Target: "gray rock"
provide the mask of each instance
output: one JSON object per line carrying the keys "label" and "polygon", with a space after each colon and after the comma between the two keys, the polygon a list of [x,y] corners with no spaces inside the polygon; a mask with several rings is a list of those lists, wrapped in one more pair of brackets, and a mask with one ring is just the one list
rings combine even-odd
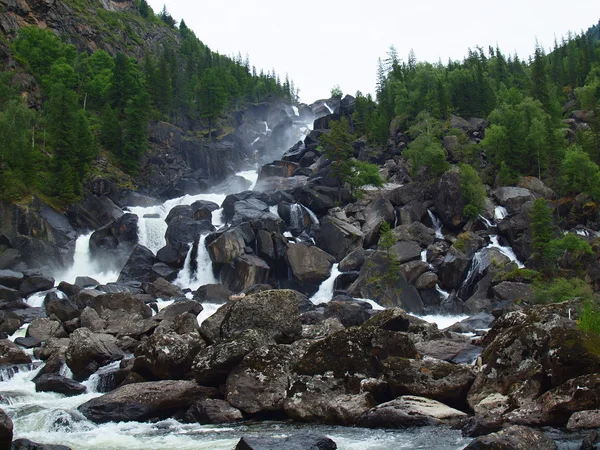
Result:
{"label": "gray rock", "polygon": [[340,262],[339,266],[339,270],[343,272],[347,272],[360,269],[365,261],[366,254],[364,249],[360,248],[350,253]]}
{"label": "gray rock", "polygon": [[216,424],[236,422],[244,419],[242,412],[237,408],[233,407],[230,403],[225,400],[219,399],[202,398],[195,402],[186,413],[186,421],[195,422],[202,424]]}
{"label": "gray rock", "polygon": [[15,271],[6,269],[0,269],[0,285],[1,285],[18,290],[19,286],[23,280],[24,276],[22,272]]}
{"label": "gray rock", "polygon": [[302,244],[289,245],[288,247],[285,258],[294,276],[300,283],[319,284],[329,277],[330,271],[332,266],[335,261],[335,258],[319,248],[315,246],[310,246]]}
{"label": "gray rock", "polygon": [[491,192],[500,205],[505,207],[510,214],[518,212],[525,203],[534,200],[534,197],[528,189],[517,187],[501,187]]}
{"label": "gray rock", "polygon": [[35,275],[31,276],[26,276],[19,286],[19,290],[22,296],[27,296],[33,293],[48,290],[53,288],[55,282],[54,278],[48,276],[40,275]]}
{"label": "gray rock", "polygon": [[60,322],[46,318],[40,318],[32,321],[26,331],[26,337],[32,337],[40,340],[41,341],[46,341],[53,337],[60,338],[67,337],[67,334]]}
{"label": "gray rock", "polygon": [[478,437],[465,447],[465,450],[491,450],[495,449],[518,450],[553,450],[557,449],[555,442],[549,438],[541,431],[522,426],[514,425],[501,431],[484,436]]}
{"label": "gray rock", "polygon": [[83,385],[71,379],[55,374],[44,374],[35,379],[36,392],[56,392],[68,396],[72,396],[79,395],[86,392],[86,387]]}
{"label": "gray rock", "polygon": [[292,450],[336,450],[337,446],[334,441],[326,436],[307,433],[296,433],[291,436],[283,437],[242,437],[236,446],[234,450],[277,450],[281,449]]}
{"label": "gray rock", "polygon": [[568,421],[567,425],[567,429],[571,430],[590,429],[596,429],[600,428],[600,410],[596,409],[596,410],[579,411],[572,414]]}
{"label": "gray rock", "polygon": [[101,366],[113,361],[123,359],[124,353],[116,344],[116,340],[113,336],[105,334],[96,334],[85,328],[81,328],[76,330],[71,334],[66,354],[66,363],[72,371],[74,379],[80,381],[84,380]]}
{"label": "gray rock", "polygon": [[319,235],[317,239],[317,246],[336,258],[337,261],[341,261],[345,257],[351,252],[359,248],[362,248],[364,236],[361,230],[350,224],[328,214],[321,222],[321,227]]}
{"label": "gray rock", "polygon": [[31,363],[31,358],[26,354],[13,342],[8,339],[0,339],[0,366],[5,365],[27,364]]}
{"label": "gray rock", "polygon": [[223,267],[221,274],[221,280],[224,286],[232,291],[237,292],[243,291],[253,285],[265,283],[269,275],[270,268],[266,262],[260,258],[254,255],[243,255],[236,258],[228,264]]}
{"label": "gray rock", "polygon": [[199,287],[194,293],[193,296],[194,300],[201,302],[217,303],[221,304],[225,303],[229,300],[230,292],[226,287],[220,284],[210,284]]}

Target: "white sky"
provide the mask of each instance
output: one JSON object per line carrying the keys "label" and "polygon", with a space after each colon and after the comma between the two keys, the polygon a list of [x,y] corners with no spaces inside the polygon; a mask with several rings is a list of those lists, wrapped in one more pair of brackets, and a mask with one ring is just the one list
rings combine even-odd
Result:
{"label": "white sky", "polygon": [[329,97],[331,88],[338,83],[344,93],[354,94],[358,89],[365,93],[374,91],[377,59],[384,56],[389,46],[395,45],[400,57],[405,61],[412,47],[419,61],[437,62],[440,57],[444,64],[449,59],[462,60],[470,47],[481,46],[487,52],[488,45],[498,45],[504,54],[517,52],[523,60],[533,53],[536,38],[546,49],[552,46],[555,34],[559,39],[569,31],[578,32],[596,24],[600,17],[600,2],[596,0],[561,1],[553,0],[452,0],[383,1],[331,0],[292,2],[284,0],[148,0],[156,13],[160,12],[164,3],[175,20],[183,19],[202,41],[212,49],[226,55],[248,53],[251,65],[270,71],[273,67],[284,81],[286,72],[300,90],[301,101],[308,103]]}

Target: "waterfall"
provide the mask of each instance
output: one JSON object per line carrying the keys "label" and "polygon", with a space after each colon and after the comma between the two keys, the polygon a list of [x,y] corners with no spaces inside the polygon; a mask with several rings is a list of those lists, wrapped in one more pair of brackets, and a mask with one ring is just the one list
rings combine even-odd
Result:
{"label": "waterfall", "polygon": [[323,281],[318,290],[310,299],[313,304],[317,304],[329,302],[333,296],[334,286],[335,280],[341,273],[339,270],[339,264],[337,263],[332,266],[331,270],[330,275],[325,281]]}
{"label": "waterfall", "polygon": [[188,288],[195,292],[200,286],[208,284],[217,284],[218,282],[214,275],[213,270],[212,261],[205,245],[207,234],[200,236],[197,242],[190,244],[190,249],[186,257],[183,268],[179,273],[177,278],[173,283],[183,288]]}
{"label": "waterfall", "polygon": [[165,239],[164,237],[167,230],[167,225],[162,216],[158,214],[144,214],[140,217],[138,214],[138,242],[149,249],[156,254],[158,250],[165,245]]}
{"label": "waterfall", "polygon": [[265,127],[265,132],[264,130],[263,134],[267,134],[267,133],[272,131],[269,127],[267,121],[263,121],[262,123],[263,123]]}
{"label": "waterfall", "polygon": [[422,250],[421,255],[420,253],[421,261],[428,263],[427,262],[427,249],[423,249],[425,250]]}
{"label": "waterfall", "polygon": [[427,211],[430,218],[435,229],[435,234],[436,238],[440,239],[444,239],[444,236],[442,230],[442,224],[440,220],[428,209]]}
{"label": "waterfall", "polygon": [[398,225],[400,212],[396,209],[394,209],[394,227],[395,229]]}
{"label": "waterfall", "polygon": [[321,225],[317,217],[312,210],[301,204],[302,209],[307,213],[311,221],[311,224],[317,226]]}
{"label": "waterfall", "polygon": [[449,298],[450,294],[446,291],[443,290],[437,283],[435,288],[436,290],[439,294],[443,301]]}
{"label": "waterfall", "polygon": [[298,107],[292,105],[292,108],[294,112],[295,116],[299,116],[300,114],[299,115],[299,111]]}
{"label": "waterfall", "polygon": [[483,222],[486,227],[487,228],[491,228],[495,226],[495,224],[494,224],[489,220],[482,215],[478,215],[479,219]]}
{"label": "waterfall", "polygon": [[290,224],[292,229],[300,230],[304,230],[304,215],[303,210],[301,205],[297,203],[290,204]]}
{"label": "waterfall", "polygon": [[464,300],[466,300],[470,294],[473,287],[478,280],[480,276],[488,266],[490,262],[487,262],[487,254],[488,253],[484,254],[485,248],[475,253],[472,260],[465,279],[458,293],[458,297]]}
{"label": "waterfall", "polygon": [[332,108],[326,103],[324,103],[324,105],[328,110],[330,114],[333,114],[334,112]]}
{"label": "waterfall", "polygon": [[119,275],[119,271],[104,267],[98,262],[93,260],[89,248],[89,243],[92,233],[79,236],[76,241],[73,263],[69,268],[53,275],[57,282],[64,281],[73,284],[77,276],[88,276],[96,280],[101,284],[105,284],[116,281]]}
{"label": "waterfall", "polygon": [[496,235],[492,235],[490,237],[491,243],[487,246],[490,248],[497,248],[500,252],[506,256],[512,261],[516,263],[519,268],[523,268],[525,267],[523,263],[519,261],[516,255],[511,247],[507,246],[502,246],[499,242],[499,237]]}
{"label": "waterfall", "polygon": [[505,207],[501,206],[497,206],[495,207],[494,216],[496,220],[503,220],[506,216],[507,218],[508,213]]}

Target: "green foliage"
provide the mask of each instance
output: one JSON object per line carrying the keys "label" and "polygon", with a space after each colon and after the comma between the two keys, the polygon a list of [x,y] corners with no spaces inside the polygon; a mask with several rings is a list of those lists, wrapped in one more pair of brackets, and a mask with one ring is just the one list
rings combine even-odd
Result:
{"label": "green foliage", "polygon": [[591,299],[589,298],[584,301],[583,307],[579,315],[578,326],[582,331],[595,334],[600,336],[600,307],[597,299]]}
{"label": "green foliage", "polygon": [[411,168],[414,174],[422,167],[426,167],[432,176],[439,176],[450,167],[446,160],[446,152],[442,147],[440,138],[441,134],[441,129],[438,122],[426,111],[423,111],[417,116],[416,123],[409,129],[409,133],[414,139],[403,152],[403,156],[411,162]]}
{"label": "green foliage", "polygon": [[554,236],[554,230],[552,213],[545,199],[535,199],[530,215],[532,235],[532,248],[537,256],[545,260],[546,254],[546,248]]}
{"label": "green foliage", "polygon": [[469,164],[462,164],[460,167],[460,187],[462,200],[466,203],[462,213],[466,218],[471,219],[478,217],[483,211],[485,205],[486,193],[485,188],[477,172]]}
{"label": "green foliage", "polygon": [[386,269],[381,278],[384,284],[386,284],[391,287],[395,286],[399,277],[399,270],[400,264],[397,255],[392,249],[396,242],[389,223],[384,221],[381,226],[378,244],[379,248],[384,251],[384,254]]}
{"label": "green foliage", "polygon": [[592,161],[587,153],[578,148],[571,148],[566,153],[561,166],[561,189],[564,194],[577,194],[581,192],[586,193],[596,201],[600,201],[600,170],[597,164]]}
{"label": "green foliage", "polygon": [[544,257],[546,261],[553,262],[558,265],[561,265],[561,258],[569,257],[568,263],[566,268],[571,269],[576,269],[581,267],[581,260],[587,255],[593,255],[593,252],[589,244],[583,239],[573,233],[567,233],[562,238],[553,240],[548,243],[544,250]]}
{"label": "green foliage", "polygon": [[560,278],[556,278],[549,281],[539,281],[534,284],[534,291],[533,302],[539,304],[560,303],[575,298],[591,299],[592,294],[590,286],[582,280],[577,278],[572,279]]}
{"label": "green foliage", "polygon": [[71,64],[75,60],[76,52],[74,46],[63,43],[58,36],[48,30],[32,26],[21,28],[18,36],[13,43],[13,51],[16,57],[25,62],[36,76],[41,78],[45,75],[49,73],[51,68],[54,64],[63,63]]}
{"label": "green foliage", "polygon": [[324,134],[319,137],[325,157],[331,162],[330,169],[331,176],[336,179],[338,191],[338,200],[341,205],[341,191],[342,185],[350,180],[353,175],[353,168],[351,160],[353,153],[352,143],[353,135],[349,132],[346,118],[342,117],[340,121],[332,121],[330,124],[330,130],[329,134]]}
{"label": "green foliage", "polygon": [[380,188],[384,185],[383,181],[379,172],[379,166],[369,163],[356,160],[352,160],[352,173],[349,180],[352,191],[356,194],[357,190],[364,186],[372,186]]}
{"label": "green foliage", "polygon": [[218,72],[216,69],[207,69],[204,73],[200,81],[198,89],[200,98],[200,117],[208,119],[208,127],[210,133],[214,120],[222,113],[227,101],[227,95]]}
{"label": "green foliage", "polygon": [[339,85],[335,85],[331,90],[331,98],[340,99],[342,99],[343,95],[343,93]]}

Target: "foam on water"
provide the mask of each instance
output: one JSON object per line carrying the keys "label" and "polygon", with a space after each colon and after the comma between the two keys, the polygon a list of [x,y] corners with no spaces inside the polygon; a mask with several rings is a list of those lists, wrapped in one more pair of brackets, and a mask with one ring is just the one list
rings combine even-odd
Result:
{"label": "foam on water", "polygon": [[440,330],[444,329],[448,327],[469,317],[465,315],[454,316],[438,315],[433,315],[419,316],[414,314],[410,314],[424,320],[430,323],[435,323]]}
{"label": "foam on water", "polygon": [[329,302],[332,299],[333,295],[335,279],[342,273],[339,270],[339,264],[337,263],[332,266],[331,270],[330,275],[325,281],[323,281],[318,290],[310,299],[313,304],[317,304]]}

